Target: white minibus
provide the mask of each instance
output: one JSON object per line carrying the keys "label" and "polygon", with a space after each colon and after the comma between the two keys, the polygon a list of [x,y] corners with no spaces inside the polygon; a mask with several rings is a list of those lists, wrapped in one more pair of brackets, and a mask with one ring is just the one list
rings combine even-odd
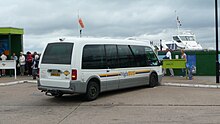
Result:
{"label": "white minibus", "polygon": [[85,94],[86,100],[95,100],[101,92],[120,89],[145,85],[152,87],[156,86],[161,82],[162,78],[162,68],[157,56],[154,52],[149,43],[140,41],[130,40],[109,39],[93,38],[78,38],[67,41],[59,41],[48,43],[43,52],[40,59],[39,66],[39,72],[38,89],[45,93],[52,96],[59,97],[65,94],[71,94],[76,93]]}

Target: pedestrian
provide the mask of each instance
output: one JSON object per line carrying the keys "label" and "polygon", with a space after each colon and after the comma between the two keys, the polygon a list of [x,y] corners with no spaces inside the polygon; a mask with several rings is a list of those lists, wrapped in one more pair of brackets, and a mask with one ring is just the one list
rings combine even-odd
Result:
{"label": "pedestrian", "polygon": [[23,52],[20,52],[19,63],[18,62],[18,67],[20,67],[20,72],[21,76],[24,76],[25,68],[25,55],[24,57]]}
{"label": "pedestrian", "polygon": [[[1,57],[2,62],[6,61],[7,57],[4,53],[1,53],[0,59]],[[0,75],[0,78],[2,76],[6,76],[5,69],[2,69],[2,71]]]}
{"label": "pedestrian", "polygon": [[27,54],[26,61],[26,65],[28,73],[28,76],[31,76],[32,74],[32,67],[31,69],[32,65],[33,58],[31,52],[28,51]]}
{"label": "pedestrian", "polygon": [[17,63],[18,59],[18,58],[14,52],[12,56],[11,55],[11,60],[15,60]]}
{"label": "pedestrian", "polygon": [[[18,63],[18,58],[14,52],[11,57],[11,60],[15,60],[16,66]],[[10,70],[10,78],[12,76],[12,72],[14,71]],[[17,68],[17,66],[15,67]],[[18,69],[16,69],[16,70],[17,70]]]}
{"label": "pedestrian", "polygon": [[[181,49],[181,59],[184,59],[186,62],[187,64],[187,56],[183,49]],[[186,75],[186,69],[182,69],[182,77],[185,77]]]}
{"label": "pedestrian", "polygon": [[[172,59],[172,55],[170,51],[171,50],[167,48],[166,51],[167,52],[164,58],[165,59],[170,59],[171,60]],[[170,73],[171,75],[169,76],[174,76],[174,73],[172,68],[169,68]],[[166,68],[164,68],[163,71],[163,75],[167,74],[166,73]]]}
{"label": "pedestrian", "polygon": [[35,57],[39,59],[39,54],[38,56],[37,52],[34,52],[33,58],[34,57],[35,59]]}
{"label": "pedestrian", "polygon": [[34,52],[34,58],[32,64],[33,62],[32,67],[32,73],[33,79],[36,79],[38,71],[39,57],[37,54],[37,52]]}

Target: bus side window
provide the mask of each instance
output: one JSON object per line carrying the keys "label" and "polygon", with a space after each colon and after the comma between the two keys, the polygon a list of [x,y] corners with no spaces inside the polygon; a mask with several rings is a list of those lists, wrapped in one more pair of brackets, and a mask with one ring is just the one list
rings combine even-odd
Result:
{"label": "bus side window", "polygon": [[136,64],[134,56],[128,45],[117,45],[118,49],[119,64],[119,65],[121,68],[128,67],[136,67]]}
{"label": "bus side window", "polygon": [[111,68],[109,69],[114,68],[118,68],[118,66],[119,68],[118,63],[117,48],[116,45],[105,45],[106,58],[107,64],[107,68]]}
{"label": "bus side window", "polygon": [[155,65],[159,65],[159,63],[158,59],[156,55],[150,47],[145,47],[146,56],[147,60],[147,65],[150,66]]}
{"label": "bus side window", "polygon": [[130,47],[134,55],[136,63],[136,67],[140,67],[147,66],[147,60],[145,51],[145,47],[143,46],[137,46],[131,45]]}
{"label": "bus side window", "polygon": [[82,69],[105,69],[106,67],[106,61],[104,49],[104,45],[86,45],[83,50],[82,66]]}

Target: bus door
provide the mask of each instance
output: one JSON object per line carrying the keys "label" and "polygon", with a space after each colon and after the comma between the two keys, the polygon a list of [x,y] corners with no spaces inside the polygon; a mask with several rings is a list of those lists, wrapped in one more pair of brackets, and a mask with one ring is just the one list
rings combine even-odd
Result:
{"label": "bus door", "polygon": [[117,48],[116,45],[105,45],[106,55],[107,68],[106,71],[106,77],[107,81],[106,82],[107,90],[116,89],[120,88],[119,87],[119,81],[120,71],[117,69],[116,69],[118,66]]}
{"label": "bus door", "polygon": [[136,60],[135,62],[134,52],[133,54],[132,49],[130,45],[118,45],[117,48],[118,46],[118,51],[119,65],[121,69],[120,72],[121,74],[120,79],[119,88],[123,88],[139,85],[139,83],[141,83],[140,79],[136,78],[135,71],[137,64]]}
{"label": "bus door", "polygon": [[141,46],[123,45],[118,45],[118,52],[119,64],[122,69],[121,70],[121,74],[119,87],[122,88],[130,87],[135,86],[146,84],[148,75],[149,75],[149,70],[145,67],[147,64],[146,54],[145,50],[145,46]]}

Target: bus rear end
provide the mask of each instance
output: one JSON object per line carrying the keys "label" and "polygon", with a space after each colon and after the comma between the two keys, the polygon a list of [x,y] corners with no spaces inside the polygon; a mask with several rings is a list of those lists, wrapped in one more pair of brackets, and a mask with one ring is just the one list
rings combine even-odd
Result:
{"label": "bus rear end", "polygon": [[39,66],[40,70],[39,69],[39,74],[38,89],[44,91],[42,92],[46,92],[47,95],[57,96],[61,96],[62,94],[69,93],[73,93],[74,91],[74,87],[70,85],[72,84],[70,82],[73,80],[77,80],[77,70],[72,68],[72,63],[73,49],[74,43],[62,42],[57,42],[55,43],[49,43],[45,49],[41,58]]}

